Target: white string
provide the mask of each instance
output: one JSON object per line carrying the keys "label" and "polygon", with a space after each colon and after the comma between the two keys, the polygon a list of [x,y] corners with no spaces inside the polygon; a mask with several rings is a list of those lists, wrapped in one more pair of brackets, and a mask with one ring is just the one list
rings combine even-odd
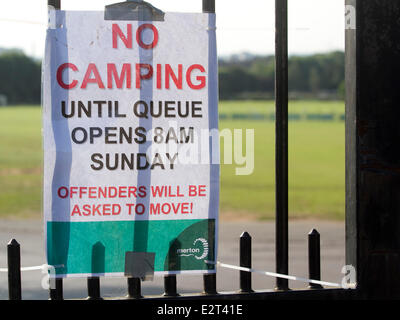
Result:
{"label": "white string", "polygon": [[261,270],[257,270],[252,268],[241,267],[228,264],[222,263],[218,261],[216,262],[204,260],[206,264],[215,264],[218,266],[225,268],[243,271],[256,273],[264,275],[278,278],[282,278],[290,280],[300,281],[304,282],[309,283],[319,284],[324,286],[339,287],[343,287],[340,284],[323,281],[304,278],[293,276],[282,274],[271,272]]}
{"label": "white string", "polygon": [[[256,273],[272,277],[304,282],[309,283],[318,284],[323,286],[338,287],[342,288],[342,285],[335,283],[305,278],[288,275],[282,274],[250,268],[243,267],[222,263],[218,261],[216,262],[205,260],[204,262],[207,264],[213,264],[225,268],[236,270],[249,272]],[[46,270],[50,268],[54,268],[63,267],[63,265],[52,266],[45,264],[37,266],[24,267],[19,270],[23,271]],[[0,272],[8,272],[8,268],[0,268]],[[352,288],[352,285],[348,285],[347,288]]]}
{"label": "white string", "polygon": [[[20,271],[29,271],[42,270],[46,271],[51,268],[56,268],[63,267],[63,265],[59,265],[53,266],[45,264],[37,266],[24,267],[20,268]],[[8,272],[8,268],[0,268],[0,272]]]}

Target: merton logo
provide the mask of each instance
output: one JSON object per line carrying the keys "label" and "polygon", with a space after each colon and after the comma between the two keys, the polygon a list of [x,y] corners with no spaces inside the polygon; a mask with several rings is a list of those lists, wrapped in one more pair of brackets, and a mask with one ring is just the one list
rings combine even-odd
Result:
{"label": "merton logo", "polygon": [[183,248],[177,249],[177,254],[180,256],[194,256],[197,260],[201,260],[206,258],[208,254],[209,250],[209,246],[207,240],[203,238],[197,238],[193,243],[193,247],[191,248]]}

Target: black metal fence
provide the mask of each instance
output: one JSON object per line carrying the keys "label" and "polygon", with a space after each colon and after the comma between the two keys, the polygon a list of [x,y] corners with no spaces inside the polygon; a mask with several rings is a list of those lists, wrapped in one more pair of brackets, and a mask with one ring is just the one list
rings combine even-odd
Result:
{"label": "black metal fence", "polygon": [[[204,275],[204,292],[193,296],[179,295],[176,275],[167,275],[164,279],[164,295],[153,299],[224,299],[229,300],[252,299],[343,299],[376,297],[381,298],[400,298],[400,278],[398,274],[400,267],[400,221],[398,213],[400,208],[399,133],[398,119],[400,115],[398,81],[400,70],[400,46],[396,45],[400,36],[399,22],[400,0],[346,0],[346,5],[354,15],[354,27],[346,29],[346,263],[354,266],[356,270],[357,290],[327,289],[312,284],[303,290],[289,290],[287,278],[277,277],[275,290],[252,291],[251,272],[240,270],[240,289],[234,294],[216,293],[216,274]],[[288,240],[288,37],[287,0],[275,0],[276,6],[276,257],[276,273],[289,275]],[[13,239],[8,245],[9,299],[21,299],[20,246]],[[320,256],[319,235],[315,230],[309,234],[309,279],[320,279]],[[240,266],[251,268],[251,236],[244,232],[240,238]],[[140,279],[128,278],[126,299],[142,299]],[[100,278],[87,278],[88,299],[101,299]],[[50,299],[63,299],[63,279],[56,279],[55,288],[50,290]],[[203,12],[215,12],[215,0],[203,0]],[[48,4],[60,9],[60,0],[48,0]]]}
{"label": "black metal fence", "polygon": [[[312,298],[343,297],[351,298],[353,290],[345,289],[335,289],[325,288],[318,284],[310,283],[302,290],[296,290],[296,291],[285,289],[258,291],[256,293],[252,288],[252,272],[239,270],[239,287],[237,291],[233,293],[217,293],[217,273],[203,274],[203,291],[196,294],[190,294],[180,295],[179,293],[176,275],[164,275],[164,295],[143,297],[141,290],[141,279],[137,278],[127,278],[127,295],[123,297],[115,297],[112,299],[169,299],[173,298],[186,299],[211,299],[240,300],[296,297],[303,298],[308,297]],[[13,238],[7,245],[8,267],[8,287],[10,300],[21,300],[22,296],[20,244]],[[313,229],[308,235],[308,253],[309,279],[316,280],[320,280],[321,273],[320,254],[320,236],[317,230]],[[243,232],[239,239],[239,255],[240,267],[252,269],[252,238],[249,233]],[[101,289],[99,277],[87,277],[87,300],[101,300]],[[58,278],[54,280],[56,286],[49,290],[49,300],[63,300],[63,278]],[[81,299],[85,297],[76,297]]]}

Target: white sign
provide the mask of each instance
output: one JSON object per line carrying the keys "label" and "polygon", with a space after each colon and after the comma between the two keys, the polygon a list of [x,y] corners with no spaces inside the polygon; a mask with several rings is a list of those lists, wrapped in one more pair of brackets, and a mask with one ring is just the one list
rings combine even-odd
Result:
{"label": "white sign", "polygon": [[203,272],[215,272],[215,266],[203,262],[216,260],[216,237],[219,195],[219,152],[218,139],[211,139],[209,134],[218,129],[217,66],[214,14],[165,13],[164,21],[116,21],[104,20],[104,12],[56,11],[47,31],[43,86],[44,165],[44,210],[48,264],[64,267],[55,268],[57,276],[122,275],[125,271],[125,257],[127,252],[155,252],[154,268],[156,273]]}

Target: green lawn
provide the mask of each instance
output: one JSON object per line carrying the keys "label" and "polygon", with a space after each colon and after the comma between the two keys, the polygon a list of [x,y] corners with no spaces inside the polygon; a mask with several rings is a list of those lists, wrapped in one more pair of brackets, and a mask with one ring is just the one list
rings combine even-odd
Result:
{"label": "green lawn", "polygon": [[0,216],[40,216],[41,206],[41,185],[42,177],[41,173],[42,159],[41,124],[41,117],[40,108],[36,107],[16,107],[14,108],[0,108]]}
{"label": "green lawn", "polygon": [[[344,145],[344,121],[290,121],[289,126],[289,163],[290,167],[289,182],[290,217],[302,218],[344,219],[345,186]],[[0,108],[0,217],[9,216],[18,217],[41,216],[41,185],[42,181],[41,110],[36,107],[17,107],[13,108]],[[221,165],[221,216],[227,218],[246,218],[269,219],[274,217],[275,204],[274,185],[275,178],[274,159],[274,121],[243,121],[221,120],[219,129],[255,129],[255,166],[253,174],[246,176],[235,176],[236,165]],[[290,113],[330,113],[335,115],[335,119],[344,112],[344,104],[340,102],[298,101],[290,103]],[[274,110],[274,103],[269,101],[220,102],[220,113],[253,113],[272,114]]]}
{"label": "green lawn", "polygon": [[[345,186],[344,145],[344,122],[290,122],[289,139],[289,203],[290,217],[312,217],[319,218],[340,219],[344,218],[344,190]],[[222,165],[221,174],[221,205],[222,211],[231,211],[246,214],[250,212],[259,219],[274,218],[275,199],[275,164],[274,154],[275,138],[273,122],[245,122],[239,123],[232,121],[228,122],[221,122],[220,128],[255,128],[255,162],[254,173],[248,176],[235,176],[235,165]]]}
{"label": "green lawn", "polygon": [[[344,219],[345,195],[345,130],[344,121],[339,121],[339,116],[344,114],[344,102],[294,101],[289,104],[289,114],[333,114],[336,121],[289,121],[289,216],[293,218],[307,218]],[[221,205],[222,213],[228,212],[237,216],[250,214],[259,219],[267,219],[274,218],[275,213],[275,127],[273,121],[220,121],[220,129],[229,128],[255,129],[255,165],[254,174],[247,176],[236,176],[234,165],[221,165]],[[239,101],[235,102],[221,102],[220,107],[220,113],[250,113],[273,114],[275,106],[273,101]]]}

